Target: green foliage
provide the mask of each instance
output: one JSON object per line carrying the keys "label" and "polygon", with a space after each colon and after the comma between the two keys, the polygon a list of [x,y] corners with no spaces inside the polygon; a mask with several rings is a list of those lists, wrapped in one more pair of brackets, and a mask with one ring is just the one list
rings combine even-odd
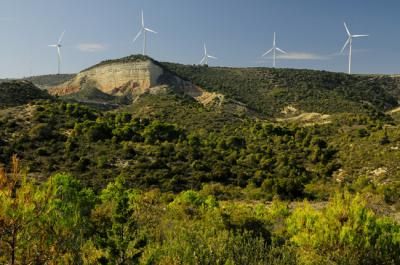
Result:
{"label": "green foliage", "polygon": [[37,140],[41,141],[42,140],[49,140],[52,136],[52,129],[51,129],[49,124],[40,123],[42,124],[38,124],[31,129],[29,133],[30,138],[34,141]]}
{"label": "green foliage", "polygon": [[378,216],[368,208],[360,195],[339,194],[325,206],[317,210],[307,202],[291,207],[285,202],[275,199],[269,206],[263,203],[238,201],[218,201],[215,197],[190,190],[174,195],[160,192],[156,190],[145,192],[130,188],[124,177],[119,177],[96,195],[91,189],[85,187],[77,180],[66,174],[58,174],[41,183],[25,179],[19,169],[18,160],[14,155],[12,175],[8,175],[1,171],[0,178],[0,259],[1,263],[16,264],[26,263],[41,264],[45,263],[56,264],[353,264],[398,264],[400,255],[400,225],[389,218]]}
{"label": "green foliage", "polygon": [[[156,119],[134,117],[131,113],[122,112],[103,113],[78,104],[41,102],[34,107],[32,117],[21,121],[10,117],[6,124],[7,129],[0,132],[1,139],[6,139],[4,151],[0,152],[0,162],[7,163],[12,153],[18,153],[29,166],[29,173],[39,172],[49,175],[63,170],[78,175],[81,180],[97,189],[105,186],[113,178],[123,173],[131,186],[148,188],[156,185],[162,189],[177,192],[187,189],[200,189],[203,183],[211,183],[215,182],[240,187],[249,187],[249,192],[257,193],[258,198],[272,198],[275,194],[285,198],[294,198],[308,196],[304,192],[305,185],[317,180],[330,178],[337,167],[335,160],[335,150],[323,135],[319,136],[313,129],[249,120],[240,124],[223,126],[219,131],[208,132],[204,130],[196,131]],[[20,128],[18,133],[14,133],[16,127]]]}
{"label": "green foliage", "polygon": [[[227,101],[219,106],[205,107],[185,95],[176,95],[175,86],[158,95],[149,93],[138,98],[134,104],[121,110],[106,112],[80,104],[41,100],[34,91],[18,104],[31,103],[0,110],[0,165],[6,168],[0,171],[0,264],[289,264],[400,264],[400,227],[393,219],[381,216],[394,215],[399,210],[400,176],[398,169],[400,132],[398,123],[381,112],[397,105],[397,86],[390,77],[355,76],[298,70],[258,69],[236,69],[183,66],[168,64],[169,69],[207,90],[227,94]],[[307,124],[258,120],[252,110],[276,117],[283,107],[290,104],[305,111],[333,113],[328,124]],[[114,99],[100,93],[88,87],[77,97],[88,95],[111,103]],[[231,99],[243,100],[249,108],[245,115],[230,105]],[[166,73],[159,82],[172,82],[171,73]],[[15,154],[19,154],[25,167],[22,174]],[[148,60],[147,57],[134,56],[122,60]],[[305,199],[314,200],[309,203],[282,201]],[[29,86],[26,82],[15,83],[11,86]]]}
{"label": "green foliage", "polygon": [[162,122],[158,121],[154,121],[148,126],[147,126],[143,132],[143,136],[147,144],[148,143],[154,143],[157,141],[171,141],[178,140],[182,135],[183,137],[182,132],[177,129],[174,125],[166,124]]}
{"label": "green foliage", "polygon": [[92,213],[92,217],[95,231],[98,231],[93,240],[93,247],[101,251],[101,253],[107,253],[99,259],[108,264],[132,264],[137,258],[140,253],[139,247],[140,245],[140,240],[137,240],[138,235],[137,230],[137,222],[133,217],[134,205],[137,195],[135,191],[125,188],[125,182],[122,178],[118,178],[114,183],[110,183],[101,193],[99,197],[101,202]]}
{"label": "green foliage", "polygon": [[397,89],[398,85],[394,78],[381,76],[364,76],[350,75],[320,71],[288,69],[252,68],[231,68],[192,66],[170,63],[161,64],[172,73],[209,91],[221,93],[228,97],[244,103],[252,109],[269,116],[278,116],[283,108],[290,105],[307,112],[331,113],[364,113],[376,117],[384,117],[381,112],[397,106],[397,100],[399,96]]}
{"label": "green foliage", "polygon": [[400,244],[399,235],[400,231],[398,225],[389,219],[376,217],[373,212],[366,207],[360,197],[353,198],[348,194],[338,194],[328,207],[321,212],[311,208],[311,206],[306,204],[304,208],[298,209],[288,218],[288,232],[290,236],[290,241],[304,251],[301,257],[300,262],[309,264],[322,263],[327,264],[331,263],[338,264],[396,264],[400,262],[398,252]]}
{"label": "green foliage", "polygon": [[65,82],[75,77],[75,74],[56,74],[52,75],[48,75],[34,76],[26,78],[24,79],[31,82],[36,85],[36,86],[45,88],[50,87],[54,87],[60,85]]}
{"label": "green foliage", "polygon": [[35,100],[44,99],[51,99],[52,97],[45,91],[38,88],[30,82],[24,81],[8,81],[6,82],[0,82],[0,108],[15,106],[26,104]]}
{"label": "green foliage", "polygon": [[2,263],[13,264],[31,263],[40,264],[50,261],[54,263],[73,264],[80,255],[81,244],[85,241],[90,232],[89,216],[93,206],[95,197],[91,190],[83,188],[78,181],[67,175],[56,175],[40,185],[26,179],[19,170],[18,161],[14,156],[13,161],[13,172],[11,176],[7,176],[4,172],[0,172],[0,229],[1,233],[0,242],[0,259]]}

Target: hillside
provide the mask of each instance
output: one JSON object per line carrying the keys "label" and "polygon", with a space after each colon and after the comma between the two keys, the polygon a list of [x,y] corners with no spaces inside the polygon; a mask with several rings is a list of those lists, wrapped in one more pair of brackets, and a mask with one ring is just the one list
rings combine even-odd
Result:
{"label": "hillside", "polygon": [[71,79],[76,75],[74,74],[54,74],[52,75],[43,75],[27,77],[19,79],[0,79],[0,83],[10,81],[23,81],[23,80],[31,82],[41,89],[47,89],[56,86],[65,82]]}
{"label": "hillside", "polygon": [[[15,255],[17,262],[67,264],[115,264],[153,264],[399,264],[400,235],[400,122],[398,100],[398,79],[387,76],[357,76],[305,70],[254,68],[242,69],[189,66],[157,62],[147,57],[133,56],[116,60],[104,61],[49,89],[55,98],[26,80],[0,83],[0,231],[4,231],[0,238],[0,263],[5,265]],[[12,239],[14,223],[18,223],[18,250],[13,253]]]}
{"label": "hillside", "polygon": [[206,90],[223,94],[230,98],[239,100],[251,108],[268,116],[279,116],[284,108],[290,105],[301,111],[328,114],[349,112],[350,113],[370,113],[375,111],[382,112],[397,107],[400,96],[400,88],[398,79],[388,76],[367,76],[351,75],[321,71],[286,69],[256,68],[229,68],[198,66],[192,66],[169,63],[162,63],[165,69],[182,78]]}
{"label": "hillside", "polygon": [[55,74],[51,75],[47,75],[35,76],[25,78],[23,79],[31,82],[37,86],[43,89],[47,89],[56,86],[65,82],[75,77],[75,74]]}
{"label": "hillside", "polygon": [[[136,55],[114,60],[105,61],[84,70],[70,80],[54,87],[48,91],[53,94],[63,96],[75,93],[88,86],[109,95],[134,99],[149,92],[151,88],[167,85],[178,94],[189,96],[201,103],[207,105],[221,106],[221,104],[232,104],[236,107],[240,106],[261,116],[272,118],[278,117],[282,118],[296,116],[305,113],[327,114],[344,113],[364,113],[376,118],[383,117],[385,112],[398,106],[398,102],[400,98],[400,85],[399,78],[390,76],[356,75],[351,75],[321,71],[286,69],[256,68],[229,68],[185,65],[170,63],[160,63],[148,57]],[[87,93],[86,97],[80,96],[82,102],[93,101]],[[289,113],[284,112],[289,107],[297,111]]]}
{"label": "hillside", "polygon": [[40,89],[31,83],[27,81],[9,81],[0,83],[0,108],[22,105],[30,102],[34,100],[43,99],[50,99],[51,97],[47,92]]}

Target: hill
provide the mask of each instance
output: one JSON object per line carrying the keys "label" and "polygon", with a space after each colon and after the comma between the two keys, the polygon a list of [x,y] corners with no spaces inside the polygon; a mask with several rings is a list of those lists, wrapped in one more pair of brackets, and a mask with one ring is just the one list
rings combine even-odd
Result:
{"label": "hill", "polygon": [[314,112],[326,114],[341,113],[361,113],[382,112],[397,107],[400,96],[400,88],[398,79],[388,76],[351,75],[321,71],[288,69],[254,68],[231,68],[183,65],[170,63],[162,63],[165,69],[185,80],[201,87],[206,90],[223,94],[229,98],[239,100],[244,103],[250,108],[269,116],[279,116],[287,106],[292,106],[296,109],[306,112]]}
{"label": "hill", "polygon": [[[344,181],[355,190],[364,189],[353,185],[367,173],[382,168],[392,173],[375,184],[398,182],[395,164],[386,156],[378,155],[383,152],[396,152],[398,120],[397,111],[386,111],[398,106],[398,78],[388,76],[362,76],[306,70],[255,68],[227,68],[160,63],[148,57],[132,56],[120,59],[106,61],[83,71],[70,80],[51,89],[51,93],[59,95],[62,101],[51,102],[43,101],[30,106],[20,106],[3,112],[2,127],[7,128],[1,136],[5,147],[0,157],[5,165],[14,151],[29,165],[30,174],[48,176],[55,172],[67,170],[95,187],[103,187],[109,179],[124,173],[134,186],[143,188],[156,187],[170,191],[184,190],[190,187],[199,188],[206,183],[218,183],[231,187],[248,189],[250,194],[268,198],[275,195],[292,197],[325,198]],[[377,190],[374,196],[381,196],[383,192],[394,194],[398,188],[390,185],[392,191]],[[367,146],[358,150],[355,146]],[[380,143],[389,140],[392,144]]]}
{"label": "hill", "polygon": [[23,80],[31,82],[41,89],[47,89],[56,86],[65,82],[71,79],[76,75],[74,74],[55,74],[51,75],[43,75],[27,77],[22,78],[18,79],[0,79],[0,83],[10,81],[23,81]]}
{"label": "hill", "polygon": [[40,88],[45,89],[56,86],[65,82],[75,77],[75,74],[55,74],[51,75],[46,75],[34,76],[25,78],[23,79],[31,82]]}
{"label": "hill", "polygon": [[[117,262],[121,264],[304,264],[399,264],[400,200],[400,108],[398,104],[398,78],[388,76],[358,76],[306,70],[256,68],[226,68],[160,63],[144,56],[133,56],[116,60],[106,61],[81,72],[69,80],[49,90],[58,97],[53,98],[27,80],[0,83],[0,221],[0,230],[4,231],[0,240],[0,263],[5,264],[14,257],[18,262],[66,264],[108,264]],[[8,243],[15,239],[15,230],[18,234],[16,247]]]}
{"label": "hill", "polygon": [[[244,108],[250,113],[269,118],[288,118],[309,113],[320,115],[342,113],[360,113],[369,115],[376,118],[384,117],[384,112],[397,107],[400,97],[400,85],[399,78],[391,76],[359,75],[351,75],[321,71],[288,69],[254,68],[233,68],[183,65],[171,63],[160,63],[146,56],[134,55],[115,60],[107,60],[84,70],[70,80],[49,90],[53,94],[63,96],[75,93],[88,86],[109,95],[134,99],[149,92],[153,87],[167,86],[174,90],[177,94],[191,97],[202,104],[217,107],[228,104]],[[91,94],[79,95],[81,102],[92,101]],[[288,107],[295,112],[287,112]]]}
{"label": "hill", "polygon": [[15,106],[22,105],[30,102],[34,100],[43,99],[50,99],[51,97],[47,92],[40,89],[34,85],[30,82],[26,81],[8,81],[0,83],[0,108]]}

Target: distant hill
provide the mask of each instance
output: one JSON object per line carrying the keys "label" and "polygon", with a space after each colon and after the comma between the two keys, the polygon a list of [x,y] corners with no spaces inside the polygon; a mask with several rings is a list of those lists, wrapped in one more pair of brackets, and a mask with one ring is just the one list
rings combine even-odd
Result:
{"label": "distant hill", "polygon": [[75,74],[56,74],[52,75],[45,75],[28,77],[23,79],[33,83],[37,86],[41,88],[45,89],[56,86],[65,82],[75,77]]}
{"label": "distant hill", "polygon": [[162,63],[164,68],[183,79],[201,87],[206,90],[223,94],[227,97],[241,101],[251,108],[269,116],[275,116],[281,114],[282,110],[289,105],[304,112],[316,112],[328,114],[345,112],[354,113],[362,113],[374,111],[385,111],[397,107],[400,96],[400,87],[398,79],[388,76],[351,75],[322,71],[287,69],[255,68],[229,68],[185,65],[170,63]]}
{"label": "distant hill", "polygon": [[[173,89],[177,94],[189,96],[206,105],[220,107],[224,104],[231,104],[244,107],[260,115],[272,118],[309,113],[334,114],[339,113],[358,113],[379,116],[385,112],[399,106],[400,94],[400,78],[382,75],[351,75],[323,71],[288,69],[256,68],[235,68],[186,65],[171,63],[160,63],[146,56],[133,55],[119,59],[104,61],[84,70],[75,76],[65,77],[66,82],[56,85],[50,90],[51,94],[63,96],[76,93],[88,86],[111,96],[135,98],[149,92],[151,88],[166,85]],[[80,93],[77,98],[82,102],[99,101],[93,93]],[[104,103],[102,98],[99,103]],[[288,107],[292,112],[287,112]]]}
{"label": "distant hill", "polygon": [[33,83],[38,87],[44,89],[45,89],[56,86],[65,82],[71,79],[76,75],[74,74],[55,74],[53,75],[43,75],[35,76],[20,78],[16,78],[0,79],[0,83],[12,81],[23,80],[28,81]]}
{"label": "distant hill", "polygon": [[48,99],[52,98],[47,92],[40,89],[30,82],[26,81],[7,81],[0,84],[0,107],[8,107],[22,105],[38,99]]}

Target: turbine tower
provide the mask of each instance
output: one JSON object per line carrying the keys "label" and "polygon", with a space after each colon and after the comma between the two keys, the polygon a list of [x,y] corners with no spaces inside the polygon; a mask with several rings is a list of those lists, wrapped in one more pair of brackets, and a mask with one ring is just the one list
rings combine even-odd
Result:
{"label": "turbine tower", "polygon": [[278,51],[284,54],[288,53],[284,51],[283,50],[276,46],[276,34],[274,31],[273,44],[272,48],[263,54],[262,57],[266,56],[267,55],[272,52],[273,52],[273,67],[277,66],[276,65],[276,51]]}
{"label": "turbine tower", "polygon": [[61,68],[61,50],[62,44],[61,44],[63,37],[65,33],[65,31],[63,31],[57,43],[58,44],[49,45],[47,46],[57,48],[58,58],[58,72],[56,73],[60,74]]}
{"label": "turbine tower", "polygon": [[345,22],[344,25],[344,26],[348,35],[348,38],[341,51],[342,54],[344,50],[348,45],[349,47],[349,61],[348,70],[348,74],[351,74],[352,56],[352,46],[353,38],[366,37],[370,36],[368,35],[352,35],[349,30]]}
{"label": "turbine tower", "polygon": [[208,61],[209,57],[211,59],[219,59],[216,57],[208,54],[205,42],[204,44],[204,55],[201,61],[200,60],[200,64],[204,65],[208,65]]}
{"label": "turbine tower", "polygon": [[146,39],[147,32],[151,32],[152,33],[157,34],[157,32],[149,28],[147,28],[145,27],[144,18],[144,14],[142,10],[141,17],[141,27],[138,33],[134,39],[133,42],[134,44],[138,38],[143,34],[143,55],[146,55],[147,49],[146,51],[147,46]]}

